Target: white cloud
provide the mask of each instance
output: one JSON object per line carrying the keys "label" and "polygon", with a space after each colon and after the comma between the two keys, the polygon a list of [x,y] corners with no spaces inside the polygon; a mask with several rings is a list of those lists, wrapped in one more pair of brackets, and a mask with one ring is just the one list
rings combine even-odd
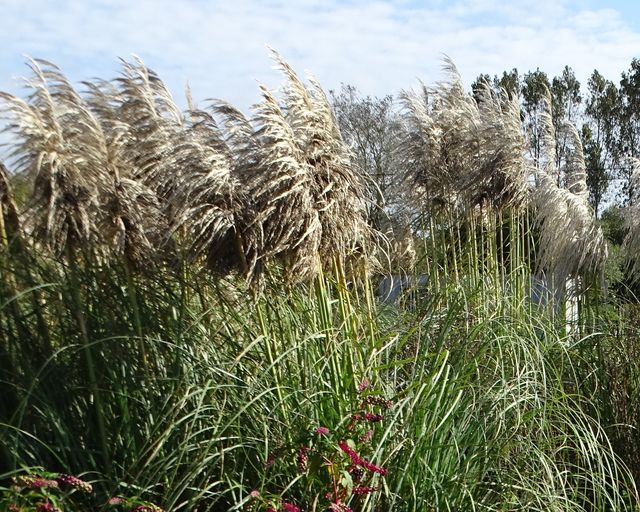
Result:
{"label": "white cloud", "polygon": [[508,7],[496,0],[462,0],[458,2],[393,0],[386,1],[246,0],[220,1],[188,0],[87,1],[77,0],[4,0],[0,5],[0,46],[4,55],[0,65],[0,87],[18,90],[7,78],[26,72],[21,55],[27,53],[57,62],[74,81],[97,76],[107,78],[117,74],[117,56],[141,55],[167,82],[176,96],[181,96],[186,79],[190,80],[195,98],[222,97],[246,109],[257,97],[256,79],[274,87],[280,80],[271,69],[266,44],[274,46],[299,71],[311,69],[327,89],[338,87],[340,82],[352,83],[368,94],[384,95],[414,85],[418,77],[429,83],[440,78],[441,54],[451,55],[468,84],[480,73],[498,74],[515,66],[522,72],[539,67],[554,76],[568,63],[583,82],[595,67],[614,81],[626,69],[640,46],[640,34],[633,31],[618,12],[609,8],[584,10],[567,1],[537,0],[513,1]]}

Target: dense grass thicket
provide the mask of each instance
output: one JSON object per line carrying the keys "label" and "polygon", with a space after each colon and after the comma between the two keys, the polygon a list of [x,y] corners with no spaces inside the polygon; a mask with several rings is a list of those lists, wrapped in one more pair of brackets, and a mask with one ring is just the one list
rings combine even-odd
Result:
{"label": "dense grass thicket", "polygon": [[[465,93],[452,66],[449,82],[403,96],[402,181],[406,206],[385,211],[392,229],[380,230],[371,220],[379,191],[353,162],[326,97],[315,80],[303,81],[276,55],[286,83],[279,96],[265,88],[250,118],[222,101],[181,113],[158,77],[141,62],[125,63],[120,78],[86,84],[79,94],[53,64],[34,60],[26,98],[0,93],[1,107],[13,136],[8,166],[0,167],[0,511],[107,510],[166,511],[632,511],[640,508],[640,400],[640,310],[636,298],[640,217],[637,205],[628,210],[619,245],[614,250],[588,206],[581,142],[574,128],[567,126],[569,157],[557,167],[549,102],[544,122],[544,152],[537,162],[527,156],[518,100],[486,90],[479,100]],[[409,284],[395,302],[380,300],[375,293],[381,275],[393,275]],[[615,258],[615,287],[610,252]]]}

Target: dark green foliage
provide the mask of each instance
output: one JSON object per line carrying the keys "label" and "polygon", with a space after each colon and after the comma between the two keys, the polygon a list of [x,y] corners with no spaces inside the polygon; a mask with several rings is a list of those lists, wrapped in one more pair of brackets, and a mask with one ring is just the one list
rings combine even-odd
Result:
{"label": "dark green foliage", "polygon": [[615,207],[611,207],[603,212],[601,219],[601,223],[604,234],[608,241],[614,245],[621,246],[624,240],[625,235],[624,216],[623,208]]}
{"label": "dark green foliage", "polygon": [[603,148],[594,137],[593,133],[588,125],[583,125],[581,136],[584,149],[587,178],[587,186],[589,190],[589,201],[594,210],[594,214],[597,218],[600,212],[600,208],[609,187],[611,177],[606,167]]}

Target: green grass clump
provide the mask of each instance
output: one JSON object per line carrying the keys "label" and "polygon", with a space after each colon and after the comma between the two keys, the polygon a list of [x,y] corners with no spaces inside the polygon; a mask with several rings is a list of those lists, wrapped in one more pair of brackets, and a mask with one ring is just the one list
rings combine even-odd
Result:
{"label": "green grass clump", "polygon": [[[349,290],[324,278],[310,288],[281,289],[274,285],[252,299],[242,285],[201,276],[183,281],[166,274],[135,282],[139,319],[145,334],[141,339],[135,336],[137,322],[126,298],[126,277],[116,268],[82,273],[72,280],[59,273],[59,281],[10,299],[17,304],[30,337],[23,339],[7,303],[3,308],[3,346],[10,347],[17,366],[3,367],[2,462],[5,471],[40,466],[48,470],[85,475],[94,485],[94,507],[105,503],[108,497],[127,495],[161,504],[167,510],[229,510],[294,503],[306,510],[329,506],[326,496],[337,484],[341,502],[356,510],[622,510],[634,508],[635,487],[626,469],[614,452],[603,428],[590,413],[595,406],[582,392],[575,365],[582,371],[591,363],[582,359],[579,344],[563,337],[552,323],[522,307],[519,316],[490,316],[472,321],[467,317],[473,296],[452,288],[447,295],[447,306],[436,296],[412,312],[366,305],[366,289]],[[384,476],[365,470],[359,486],[353,462],[340,447],[340,441],[350,442],[362,458],[385,471]],[[52,353],[26,350],[25,339],[39,340],[36,305],[46,320]],[[389,408],[363,405],[367,395],[388,403]],[[79,316],[72,286],[79,285],[83,299]],[[300,449],[305,448],[310,465],[300,468]],[[330,430],[325,439],[313,434],[319,426]],[[87,345],[77,322],[85,317]],[[369,493],[353,494],[353,487],[370,487]],[[88,364],[94,364],[95,383],[90,380]],[[363,419],[366,412],[375,416],[371,423]]]}

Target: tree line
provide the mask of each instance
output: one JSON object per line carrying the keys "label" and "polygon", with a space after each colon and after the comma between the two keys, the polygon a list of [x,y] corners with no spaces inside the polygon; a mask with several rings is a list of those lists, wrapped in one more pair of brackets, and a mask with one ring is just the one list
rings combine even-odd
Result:
{"label": "tree line", "polygon": [[[633,161],[640,156],[640,60],[634,57],[628,70],[622,72],[619,84],[606,78],[596,68],[587,80],[586,87],[581,84],[572,68],[567,65],[558,76],[551,77],[540,69],[522,74],[515,68],[498,75],[480,74],[472,84],[469,92],[477,101],[481,100],[483,89],[488,88],[496,92],[503,90],[511,97],[517,97],[521,105],[522,128],[526,138],[529,157],[535,167],[543,164],[543,152],[545,97],[548,90],[552,100],[552,114],[556,143],[556,180],[559,187],[566,184],[565,168],[569,164],[572,126],[578,127],[584,151],[589,200],[596,217],[600,217],[607,206],[631,206],[634,200]],[[378,224],[382,209],[393,207],[394,197],[393,184],[401,167],[396,149],[401,145],[402,137],[399,104],[392,95],[381,97],[361,96],[355,86],[343,84],[339,91],[331,91],[331,98],[343,135],[352,146],[357,162],[375,183],[381,193],[372,216],[374,224]]]}

